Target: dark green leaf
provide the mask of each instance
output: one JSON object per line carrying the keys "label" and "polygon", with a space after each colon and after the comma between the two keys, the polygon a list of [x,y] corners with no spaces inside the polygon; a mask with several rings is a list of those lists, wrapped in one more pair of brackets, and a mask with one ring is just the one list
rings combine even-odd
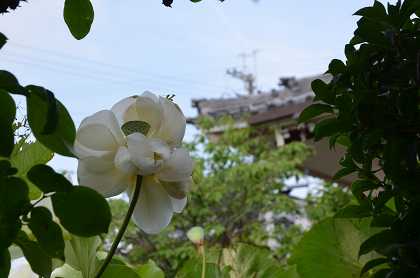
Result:
{"label": "dark green leaf", "polygon": [[111,215],[109,206],[106,200],[97,192],[89,188],[81,186],[76,186],[68,193],[56,193],[52,198],[53,206],[56,216],[60,219],[60,223],[70,232],[76,235],[85,237],[89,237],[103,233],[107,234],[111,219]]}
{"label": "dark green leaf", "polygon": [[378,258],[373,260],[372,260],[366,263],[362,269],[361,271],[361,275],[378,266],[384,264],[388,262],[388,259],[384,258]]}
{"label": "dark green leaf", "polygon": [[6,160],[0,160],[0,177],[5,177],[14,175],[17,173],[17,169],[12,167],[10,161]]}
{"label": "dark green leaf", "polygon": [[0,179],[0,249],[2,250],[10,246],[21,226],[19,218],[20,215],[30,204],[28,197],[28,189],[24,181],[18,178],[12,177],[4,177]]}
{"label": "dark green leaf", "polygon": [[146,135],[150,129],[150,125],[146,122],[142,121],[128,121],[130,122],[126,122],[121,128],[125,135],[127,136],[133,133],[140,133]]}
{"label": "dark green leaf", "polygon": [[357,171],[357,168],[345,167],[341,169],[333,176],[333,180],[337,180],[341,179],[341,178],[346,176]]}
{"label": "dark green leaf", "polygon": [[362,16],[368,18],[378,20],[386,20],[387,15],[386,10],[382,3],[375,1],[373,6],[371,7],[366,7],[361,9],[357,11],[354,15]]}
{"label": "dark green leaf", "polygon": [[301,122],[305,122],[311,119],[324,113],[332,113],[333,111],[332,107],[328,105],[316,103],[317,104],[313,104],[303,110],[299,117],[298,121]]}
{"label": "dark green leaf", "polygon": [[15,119],[16,111],[16,107],[15,103],[13,99],[6,91],[2,90],[0,90],[0,122],[5,125],[11,125]]}
{"label": "dark green leaf", "polygon": [[335,218],[361,218],[370,217],[372,213],[369,207],[366,206],[350,205],[346,207],[337,212],[337,215],[336,213]]}
{"label": "dark green leaf", "polygon": [[331,90],[328,85],[323,81],[319,79],[313,81],[311,85],[312,89],[316,96],[314,100],[320,100],[325,102],[329,104],[334,104],[335,98],[332,91]]}
{"label": "dark green leaf", "polygon": [[110,264],[106,269],[104,273],[101,277],[104,278],[113,278],[117,277],[122,278],[140,278],[134,270],[129,267],[125,265],[117,264]]}
{"label": "dark green leaf", "polygon": [[37,239],[38,242],[45,252],[51,257],[60,259],[64,261],[64,248],[65,246],[62,232],[60,226],[56,223],[53,220],[51,212],[45,207],[36,207],[31,210],[31,214],[29,222],[29,227]]}
{"label": "dark green leaf", "polygon": [[0,32],[0,49],[5,45],[8,39],[7,38],[4,34]]}
{"label": "dark green leaf", "polygon": [[391,209],[386,208],[386,210],[382,213],[378,215],[375,215],[372,221],[371,226],[374,227],[388,227],[392,225],[397,219],[397,217],[396,217]]}
{"label": "dark green leaf", "polygon": [[64,13],[64,19],[70,31],[75,38],[79,40],[85,37],[89,33],[94,17],[94,12],[93,7],[90,0],[65,0]]}
{"label": "dark green leaf", "polygon": [[[8,278],[11,266],[11,258],[8,249],[4,249],[0,251],[0,278]],[[1,36],[1,32],[0,34]]]}
{"label": "dark green leaf", "polygon": [[45,193],[58,192],[68,192],[72,190],[73,186],[64,176],[55,172],[52,168],[48,166],[43,164],[39,164],[31,168],[27,174],[28,179],[40,189]]}
{"label": "dark green leaf", "polygon": [[14,144],[14,134],[13,129],[11,125],[4,125],[0,123],[0,131],[1,129],[0,136],[0,143],[1,141],[0,148],[0,157],[9,157],[13,150]]}
{"label": "dark green leaf", "polygon": [[380,185],[370,180],[358,180],[352,183],[351,189],[353,193],[353,195],[355,195],[358,200],[363,199],[364,195],[364,192],[372,190],[378,188]]}
{"label": "dark green leaf", "polygon": [[334,135],[335,134],[339,132],[342,128],[341,124],[340,123],[337,119],[333,118],[329,119],[326,119],[320,122],[316,125],[314,130],[315,138],[317,141],[325,137]]}
{"label": "dark green leaf", "polygon": [[360,245],[359,256],[361,256],[375,250],[376,251],[382,254],[387,253],[393,249],[394,249],[395,245],[395,236],[393,232],[389,230],[384,230],[370,237]]}
{"label": "dark green leaf", "polygon": [[375,273],[372,277],[373,278],[391,278],[390,274],[392,273],[392,270],[388,268],[384,269],[381,269],[376,272]]}
{"label": "dark green leaf", "polygon": [[19,232],[19,234],[15,242],[21,249],[26,259],[29,263],[32,269],[32,271],[43,277],[50,277],[52,270],[52,260],[47,254],[40,246],[37,242],[30,240],[27,235],[23,232]]}
{"label": "dark green leaf", "polygon": [[[65,156],[74,156],[71,150],[75,138],[76,130],[72,119],[65,107],[57,100],[52,105],[51,92],[41,87],[31,85],[26,87],[28,93],[27,98],[27,108],[29,124],[36,138],[43,144],[53,151]],[[56,106],[57,113],[51,113],[51,105]],[[49,131],[48,134],[44,131]]]}
{"label": "dark green leaf", "polygon": [[346,71],[346,66],[342,61],[337,59],[333,59],[330,63],[328,72],[335,76]]}
{"label": "dark green leaf", "polygon": [[[0,156],[6,157],[10,156],[13,150],[14,144],[14,134],[12,124],[15,118],[16,108],[15,103],[12,97],[4,90],[0,89],[0,131],[1,129],[0,136]],[[1,78],[1,71],[0,73],[0,80]],[[1,88],[1,82],[0,85]]]}
{"label": "dark green leaf", "polygon": [[[0,89],[2,89],[8,92],[14,93],[15,92],[19,92],[23,89],[22,88],[19,83],[15,76],[11,73],[7,71],[3,70],[0,70]],[[4,93],[2,92],[0,92],[0,93]]]}

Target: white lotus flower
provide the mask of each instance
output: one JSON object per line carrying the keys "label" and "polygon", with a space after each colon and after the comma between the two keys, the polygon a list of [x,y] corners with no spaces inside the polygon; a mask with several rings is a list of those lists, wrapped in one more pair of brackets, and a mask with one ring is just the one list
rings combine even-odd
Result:
{"label": "white lotus flower", "polygon": [[[143,181],[140,193],[133,216],[135,223],[143,230],[148,233],[157,233],[169,224],[174,212],[178,213],[182,211],[187,202],[186,195],[192,183],[192,177],[193,163],[187,150],[181,147],[182,140],[185,132],[186,120],[182,112],[176,104],[164,97],[158,97],[151,93],[146,92],[141,95],[125,98],[113,106],[111,110],[100,111],[83,120],[77,132],[75,147],[75,151],[79,158],[78,171],[79,183],[94,189],[106,197],[114,196],[126,191],[131,198],[137,175],[143,176]],[[150,127],[147,133],[143,134],[134,128],[134,132],[127,132],[127,137],[122,130],[122,126],[127,127],[128,123],[137,123],[146,122]]]}

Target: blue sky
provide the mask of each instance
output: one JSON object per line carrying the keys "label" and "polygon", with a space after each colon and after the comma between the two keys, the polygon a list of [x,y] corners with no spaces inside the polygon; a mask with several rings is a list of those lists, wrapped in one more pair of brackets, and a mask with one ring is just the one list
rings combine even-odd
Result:
{"label": "blue sky", "polygon": [[[205,0],[197,4],[184,0],[175,0],[172,9],[163,7],[160,0],[126,0],[122,1],[94,0],[95,18],[90,35],[78,42],[69,33],[62,17],[63,0],[29,0],[14,12],[0,16],[0,30],[9,38],[9,42],[0,53],[0,67],[13,72],[23,84],[38,84],[50,89],[65,104],[78,125],[83,118],[99,110],[109,108],[121,98],[148,90],[164,95],[173,93],[187,116],[194,116],[195,112],[190,103],[192,98],[210,98],[233,95],[242,92],[242,84],[225,75],[226,69],[233,66],[242,67],[242,61],[238,55],[258,49],[257,64],[258,84],[260,89],[269,89],[276,86],[279,76],[304,76],[323,72],[332,58],[342,58],[344,45],[352,35],[357,18],[351,15],[357,9],[373,2],[358,0],[347,1],[329,0],[314,1],[310,0],[291,1],[279,0],[262,0],[257,4],[250,0],[227,0],[221,4],[218,0]],[[76,164],[74,160],[56,157],[52,164],[59,169],[75,170]],[[249,58],[249,69],[254,69],[254,62]],[[191,138],[193,130],[189,128],[187,137]]]}

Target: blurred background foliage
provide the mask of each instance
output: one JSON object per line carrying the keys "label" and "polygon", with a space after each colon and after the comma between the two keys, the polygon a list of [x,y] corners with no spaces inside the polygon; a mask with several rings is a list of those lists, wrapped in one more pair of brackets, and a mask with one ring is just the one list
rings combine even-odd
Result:
{"label": "blurred background foliage", "polygon": [[[196,259],[197,254],[194,245],[188,241],[186,234],[189,229],[195,226],[203,227],[206,235],[205,244],[214,260],[220,264],[231,250],[247,248],[253,247],[270,255],[279,267],[285,264],[293,248],[299,241],[304,230],[308,229],[311,224],[331,216],[350,201],[351,195],[347,189],[332,183],[326,183],[309,194],[305,200],[291,195],[292,189],[284,183],[287,178],[296,177],[300,182],[305,182],[305,177],[298,168],[313,151],[304,143],[291,143],[278,148],[273,148],[265,142],[264,136],[255,135],[260,131],[252,127],[235,129],[233,119],[226,117],[217,120],[206,118],[200,119],[199,124],[201,132],[193,141],[187,144],[195,159],[194,186],[188,200],[188,205],[181,215],[176,215],[168,228],[158,235],[147,235],[131,224],[118,250],[119,255],[123,256],[132,264],[142,263],[152,259],[171,277],[185,265],[189,265],[188,259]],[[113,215],[110,232],[105,239],[105,247],[109,247],[127,210],[128,204],[125,199],[112,199],[110,204]],[[225,126],[225,131],[216,138],[210,138],[205,134],[216,126]],[[239,275],[233,277],[252,277]]]}

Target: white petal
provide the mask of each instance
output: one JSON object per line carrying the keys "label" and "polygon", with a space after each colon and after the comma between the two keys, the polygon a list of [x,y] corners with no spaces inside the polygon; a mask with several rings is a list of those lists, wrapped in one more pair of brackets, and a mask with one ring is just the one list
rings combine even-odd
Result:
{"label": "white petal", "polygon": [[[114,113],[108,110],[102,110],[84,119],[81,124],[77,132],[76,140],[82,145],[91,149],[96,150],[109,150],[114,144],[120,145],[124,144],[125,140]],[[111,134],[113,136],[108,136]]]}
{"label": "white petal", "polygon": [[76,270],[69,265],[68,264],[64,264],[63,266],[54,270],[51,275],[51,278],[58,278],[62,277],[71,278],[83,278],[82,274],[81,272]]}
{"label": "white petal", "polygon": [[160,127],[157,133],[153,134],[152,136],[163,140],[171,146],[180,146],[185,133],[186,125],[186,119],[178,105],[164,97],[160,97],[160,101],[162,108],[163,115]]}
{"label": "white petal", "polygon": [[136,118],[138,118],[135,104],[138,96],[131,96],[123,99],[114,105],[111,109],[111,110],[115,115],[120,125],[122,126],[125,122],[139,120]]}
{"label": "white petal", "polygon": [[190,190],[192,186],[193,182],[191,177],[190,177],[185,180],[172,182],[163,181],[161,180],[159,181],[171,197],[177,199],[181,199],[185,198],[187,194]]}
{"label": "white petal", "polygon": [[127,143],[132,162],[137,166],[140,175],[150,175],[156,173],[161,167],[164,161],[164,159],[169,157],[169,147],[166,146],[165,143],[160,140],[156,139],[150,139],[146,137],[140,133],[134,133],[127,136]]}
{"label": "white petal", "polygon": [[96,173],[108,172],[112,170],[114,167],[114,154],[112,153],[108,153],[108,154],[97,156],[88,156],[83,158],[79,158],[79,163],[81,163],[81,161],[88,171]]}
{"label": "white petal", "polygon": [[136,99],[136,106],[138,118],[137,120],[147,122],[151,127],[149,134],[153,134],[159,130],[161,124],[162,114],[162,108],[160,104],[159,98],[155,95],[147,91]]}
{"label": "white petal", "polygon": [[29,264],[26,260],[27,259],[23,258],[23,257],[12,261],[12,267],[8,277],[11,278],[36,278],[39,276],[34,273],[33,273],[31,268]]}
{"label": "white petal", "polygon": [[97,150],[91,149],[81,144],[76,140],[73,147],[74,151],[74,152],[79,159],[87,157],[101,157],[101,156],[114,154],[115,150],[116,149],[108,150]]}
{"label": "white petal", "polygon": [[188,151],[183,148],[178,148],[172,153],[170,158],[164,163],[161,169],[157,174],[158,179],[164,181],[172,182],[177,181],[182,181],[188,179],[192,175],[193,167],[193,161],[189,155]]}
{"label": "white petal", "polygon": [[152,177],[144,177],[139,198],[133,214],[133,219],[139,228],[147,233],[154,234],[158,233],[169,224],[173,214],[172,202],[169,196],[160,184],[155,181]]}
{"label": "white petal", "polygon": [[79,184],[90,187],[98,192],[107,198],[108,197],[116,196],[124,191],[131,185],[134,183],[134,177],[126,174],[120,171],[115,168],[113,168],[108,171],[97,173],[90,171],[86,164],[85,164],[83,160],[79,160],[78,169],[78,176]]}
{"label": "white petal", "polygon": [[136,167],[135,166],[131,160],[131,156],[127,148],[125,147],[120,147],[117,152],[115,156],[114,163],[116,168],[121,171],[127,174],[133,175],[136,171]]}
{"label": "white petal", "polygon": [[178,199],[170,197],[172,203],[173,211],[176,213],[180,213],[185,207],[187,203],[187,197],[186,197],[182,199]]}

